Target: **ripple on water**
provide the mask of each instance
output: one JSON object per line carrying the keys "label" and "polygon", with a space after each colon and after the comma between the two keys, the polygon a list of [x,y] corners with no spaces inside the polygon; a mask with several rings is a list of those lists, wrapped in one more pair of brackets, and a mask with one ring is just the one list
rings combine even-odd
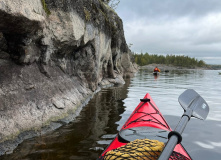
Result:
{"label": "ripple on water", "polygon": [[[172,128],[175,128],[179,120],[179,117],[183,114],[183,110],[180,106],[178,100],[179,95],[188,88],[196,90],[207,102],[210,107],[210,112],[206,121],[200,121],[195,119],[191,119],[184,132],[182,142],[187,150],[194,159],[206,160],[210,159],[215,160],[220,160],[221,154],[221,144],[220,140],[221,126],[221,100],[220,96],[221,90],[221,77],[217,71],[178,70],[180,71],[171,71],[166,74],[161,74],[157,77],[153,76],[152,72],[144,71],[139,71],[132,80],[128,79],[125,85],[120,87],[112,87],[103,89],[95,95],[83,109],[75,121],[51,133],[25,141],[17,147],[13,154],[2,156],[0,159],[6,160],[11,159],[51,159],[55,160],[64,159],[73,159],[77,160],[84,159],[97,159],[105,147],[110,144],[112,140],[133,111],[140,101],[140,99],[144,97],[146,93],[150,93],[152,98]],[[42,141],[42,145],[39,145],[38,141]]]}

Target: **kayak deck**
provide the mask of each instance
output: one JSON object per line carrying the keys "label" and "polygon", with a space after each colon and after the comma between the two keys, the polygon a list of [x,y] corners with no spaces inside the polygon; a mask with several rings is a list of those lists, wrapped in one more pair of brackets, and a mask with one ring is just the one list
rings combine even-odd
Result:
{"label": "kayak deck", "polygon": [[[122,127],[119,133],[112,142],[102,154],[103,155],[99,158],[102,159],[108,151],[113,150],[125,145],[129,142],[133,141],[136,139],[156,139],[162,142],[166,143],[167,141],[167,137],[168,133],[172,130],[163,117],[156,105],[152,99],[149,94],[146,94],[129,118],[126,122]],[[177,154],[182,156],[186,158],[183,159],[191,160],[191,158],[190,157],[181,144],[177,144],[174,150],[173,154],[177,153]],[[175,159],[171,157],[170,159]]]}

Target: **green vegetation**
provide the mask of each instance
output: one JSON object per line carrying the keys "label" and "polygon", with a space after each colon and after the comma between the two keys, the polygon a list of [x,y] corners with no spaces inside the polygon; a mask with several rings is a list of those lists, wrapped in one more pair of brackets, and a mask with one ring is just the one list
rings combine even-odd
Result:
{"label": "green vegetation", "polygon": [[91,15],[89,11],[84,7],[85,18],[87,22],[88,21],[91,19]]}
{"label": "green vegetation", "polygon": [[46,4],[45,1],[46,0],[41,0],[43,7],[44,10],[47,15],[50,15],[51,13],[49,9],[48,9]]}
{"label": "green vegetation", "polygon": [[193,68],[198,67],[202,67],[207,66],[205,62],[202,60],[198,61],[197,59],[186,56],[180,55],[170,55],[162,56],[164,55],[159,55],[153,54],[155,55],[151,55],[147,53],[144,54],[142,53],[140,54],[134,54],[135,61],[138,65],[142,66],[154,63],[158,64],[175,65],[173,66],[186,67]]}

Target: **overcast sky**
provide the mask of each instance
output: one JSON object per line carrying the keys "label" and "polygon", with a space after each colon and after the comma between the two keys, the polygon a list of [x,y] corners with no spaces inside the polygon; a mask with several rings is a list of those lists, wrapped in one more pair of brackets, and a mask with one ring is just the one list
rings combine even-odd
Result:
{"label": "overcast sky", "polygon": [[147,52],[151,54],[179,54],[186,55],[200,59],[202,59],[209,64],[221,64],[221,0],[121,0],[116,11],[123,21],[126,40],[128,44],[133,43],[131,50],[138,53],[143,52],[143,53]]}

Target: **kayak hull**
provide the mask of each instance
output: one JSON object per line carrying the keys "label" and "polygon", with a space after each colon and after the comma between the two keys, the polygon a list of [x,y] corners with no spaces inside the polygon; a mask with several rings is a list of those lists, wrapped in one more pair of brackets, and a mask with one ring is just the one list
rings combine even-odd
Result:
{"label": "kayak hull", "polygon": [[[151,139],[155,139],[162,138],[159,140],[165,143],[166,143],[168,133],[172,130],[160,112],[158,108],[154,102],[149,94],[146,94],[139,104],[125,123],[122,127],[120,131],[115,138],[102,154],[100,158],[98,159],[103,159],[103,158],[108,151],[113,150],[125,145],[130,141],[132,141],[135,139],[142,139],[146,138]],[[184,156],[188,159],[191,160],[191,158],[181,144],[177,144],[174,150],[174,152],[176,152]],[[144,133],[131,136],[128,137],[127,135],[132,135],[127,133],[130,132],[134,131],[135,129],[137,134],[137,132]],[[163,136],[161,135],[157,136],[159,132],[161,134],[163,130],[165,132]]]}
{"label": "kayak hull", "polygon": [[153,75],[159,75],[160,72],[153,72]]}

